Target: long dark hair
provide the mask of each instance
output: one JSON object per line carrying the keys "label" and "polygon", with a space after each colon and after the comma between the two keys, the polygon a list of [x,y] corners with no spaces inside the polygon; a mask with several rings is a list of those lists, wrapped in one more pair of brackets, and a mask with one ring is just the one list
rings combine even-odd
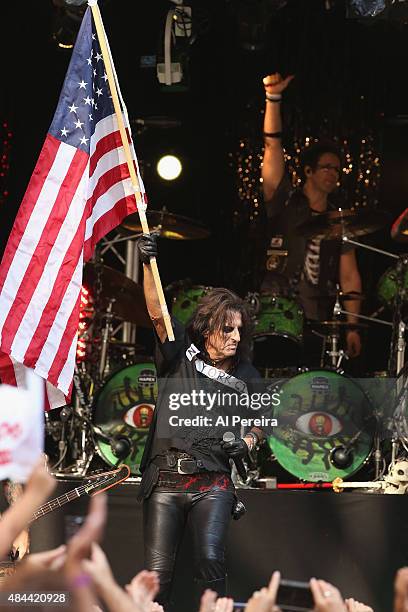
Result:
{"label": "long dark hair", "polygon": [[187,325],[188,334],[192,341],[201,351],[205,352],[205,334],[223,334],[223,328],[227,323],[230,313],[241,313],[242,323],[242,328],[240,332],[240,341],[238,345],[236,356],[237,360],[248,359],[250,354],[252,332],[253,326],[247,302],[229,290],[224,288],[213,288],[199,300],[197,308]]}

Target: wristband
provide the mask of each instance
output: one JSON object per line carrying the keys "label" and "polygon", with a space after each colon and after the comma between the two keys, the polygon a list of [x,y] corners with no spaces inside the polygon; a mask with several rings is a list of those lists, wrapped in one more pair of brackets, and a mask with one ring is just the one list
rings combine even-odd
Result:
{"label": "wristband", "polygon": [[282,99],[282,95],[280,94],[271,94],[267,92],[265,93],[266,97],[267,102],[268,101],[277,103],[281,101]]}
{"label": "wristband", "polygon": [[72,589],[74,589],[88,586],[92,583],[92,579],[90,575],[83,572],[78,574],[70,581],[70,585]]}
{"label": "wristband", "polygon": [[279,132],[263,132],[264,137],[275,138],[281,138],[282,136],[282,131],[277,131]]}

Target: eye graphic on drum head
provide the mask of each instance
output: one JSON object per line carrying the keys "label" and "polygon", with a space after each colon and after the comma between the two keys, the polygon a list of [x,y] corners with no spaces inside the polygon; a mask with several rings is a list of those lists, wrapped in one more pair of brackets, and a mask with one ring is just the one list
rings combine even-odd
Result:
{"label": "eye graphic on drum head", "polygon": [[152,420],[153,414],[154,406],[150,404],[146,404],[142,403],[127,410],[123,416],[123,420],[132,427],[137,428],[148,428]]}
{"label": "eye graphic on drum head", "polygon": [[300,416],[296,421],[295,425],[297,430],[302,433],[316,436],[325,437],[332,436],[338,433],[342,430],[342,425],[338,418],[326,412],[320,412],[315,411],[311,412],[308,412]]}

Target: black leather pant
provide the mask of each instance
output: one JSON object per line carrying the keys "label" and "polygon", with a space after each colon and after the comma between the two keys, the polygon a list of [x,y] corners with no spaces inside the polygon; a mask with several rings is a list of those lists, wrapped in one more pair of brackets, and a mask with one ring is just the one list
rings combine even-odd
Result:
{"label": "black leather pant", "polygon": [[187,521],[192,534],[194,557],[195,580],[197,584],[197,596],[208,587],[217,592],[220,596],[225,595],[226,584],[225,553],[225,542],[234,502],[234,492],[216,489],[204,492],[166,492],[156,488],[148,499],[143,502],[144,527],[145,569],[158,571],[160,583],[160,590],[156,600],[164,606],[168,605],[176,557]]}

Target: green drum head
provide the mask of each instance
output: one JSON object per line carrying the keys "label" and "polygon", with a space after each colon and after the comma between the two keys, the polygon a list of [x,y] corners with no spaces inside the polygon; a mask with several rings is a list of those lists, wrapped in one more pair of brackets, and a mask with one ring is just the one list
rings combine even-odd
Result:
{"label": "green drum head", "polygon": [[259,311],[256,317],[255,324],[254,337],[266,335],[279,335],[287,337],[299,342],[302,340],[304,319],[302,309],[295,299],[286,297],[270,295],[261,295],[259,299],[260,304]]}
{"label": "green drum head", "polygon": [[[302,373],[279,384],[280,404],[276,407],[274,415],[278,422],[278,426],[274,428],[274,435],[268,438],[269,445],[279,464],[291,474],[302,480],[313,482],[320,481],[331,482],[337,477],[346,478],[358,470],[366,460],[371,451],[372,445],[374,423],[371,412],[371,406],[364,392],[356,382],[335,372],[321,370]],[[342,470],[331,463],[331,452],[336,446],[351,445],[352,463]]]}
{"label": "green drum head", "polygon": [[[157,396],[157,378],[155,366],[149,361],[128,366],[113,374],[104,385],[97,396],[94,411],[94,423],[107,435],[111,437],[125,436],[131,440],[131,449],[127,457],[119,462],[128,465],[133,475],[140,475],[139,467],[153,414]],[[97,440],[98,451],[108,464],[115,466],[119,459],[113,454],[109,443]]]}
{"label": "green drum head", "polygon": [[268,294],[264,294],[259,297],[259,305],[255,320],[253,339],[253,361],[255,366],[262,369],[280,367],[296,366],[300,364],[303,337],[304,315],[302,308],[294,298]]}
{"label": "green drum head", "polygon": [[188,288],[181,288],[176,295],[173,301],[172,308],[172,314],[183,324],[187,323],[191,318],[198,305],[198,302],[212,287],[196,286]]}
{"label": "green drum head", "polygon": [[[384,304],[392,307],[398,291],[398,287],[397,272],[395,267],[390,267],[383,273],[378,282],[377,289],[377,295],[379,300]],[[404,292],[403,297],[403,301],[406,301],[408,286],[408,269],[405,271],[403,285]]]}

